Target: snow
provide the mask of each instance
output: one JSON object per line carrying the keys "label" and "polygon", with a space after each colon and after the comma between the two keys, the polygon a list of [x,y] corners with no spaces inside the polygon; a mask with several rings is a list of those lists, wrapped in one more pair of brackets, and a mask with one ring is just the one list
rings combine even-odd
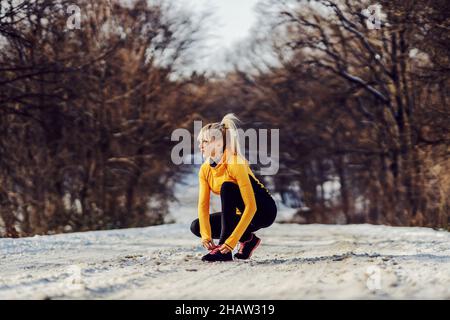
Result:
{"label": "snow", "polygon": [[[431,229],[366,225],[302,225],[281,223],[291,219],[297,210],[283,206],[280,195],[274,195],[279,210],[276,224],[256,232],[263,241],[250,260],[214,263],[201,262],[201,257],[208,252],[200,246],[200,240],[190,232],[190,224],[197,216],[198,168],[194,168],[174,189],[179,201],[170,204],[168,220],[176,223],[142,228],[64,234],[16,239],[0,239],[0,299],[290,299],[450,299],[450,233]],[[212,195],[211,212],[220,211],[220,198]]]}
{"label": "snow", "polygon": [[206,253],[199,243],[199,239],[190,233],[188,222],[141,228],[65,234],[16,239],[0,239],[0,299],[280,299],[405,299],[450,299],[450,236],[448,232],[422,228],[395,227],[366,225],[317,225],[275,224],[256,233],[262,238],[262,243],[249,261],[206,263],[199,260]]}

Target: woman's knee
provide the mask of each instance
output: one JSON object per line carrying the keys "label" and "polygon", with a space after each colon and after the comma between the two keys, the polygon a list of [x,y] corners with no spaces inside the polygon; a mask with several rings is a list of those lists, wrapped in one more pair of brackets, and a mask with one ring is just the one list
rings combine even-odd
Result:
{"label": "woman's knee", "polygon": [[195,219],[191,224],[191,225],[190,229],[192,233],[198,237],[201,237],[200,233],[199,220],[200,219]]}
{"label": "woman's knee", "polygon": [[272,214],[269,214],[265,222],[265,224],[264,228],[266,228],[272,225],[276,220],[277,215],[277,211],[275,208],[275,210],[270,213]]}
{"label": "woman's knee", "polygon": [[266,210],[265,210],[261,212],[256,212],[257,216],[255,215],[256,220],[255,223],[261,228],[266,228],[270,226],[276,221],[277,213],[277,208],[275,204],[273,206],[269,205],[268,204]]}

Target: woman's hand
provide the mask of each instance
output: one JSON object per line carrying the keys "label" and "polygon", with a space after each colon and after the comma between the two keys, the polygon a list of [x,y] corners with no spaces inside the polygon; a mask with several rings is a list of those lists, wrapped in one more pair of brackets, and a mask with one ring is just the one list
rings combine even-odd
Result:
{"label": "woman's hand", "polygon": [[216,246],[213,240],[211,239],[204,239],[206,240],[202,240],[202,246],[207,249],[210,250],[214,249]]}
{"label": "woman's hand", "polygon": [[219,249],[222,254],[225,254],[232,251],[224,244],[222,245],[221,245]]}

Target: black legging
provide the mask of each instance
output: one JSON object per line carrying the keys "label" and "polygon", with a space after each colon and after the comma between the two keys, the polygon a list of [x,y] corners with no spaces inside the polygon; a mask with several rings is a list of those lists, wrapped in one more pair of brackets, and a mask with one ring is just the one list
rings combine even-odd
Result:
{"label": "black legging", "polygon": [[[210,216],[211,234],[213,239],[219,239],[219,245],[223,244],[231,234],[242,217],[236,214],[236,207],[243,213],[245,207],[238,185],[231,182],[223,182],[220,192],[222,208],[221,212],[212,213]],[[251,233],[261,228],[265,228],[271,225],[275,220],[277,212],[277,208],[275,202],[268,192],[264,189],[259,187],[251,177],[253,189],[256,190],[255,195],[257,210],[248,227],[240,239],[240,243],[251,239]],[[191,230],[196,236],[201,237],[200,232],[199,219],[197,218],[191,223]]]}

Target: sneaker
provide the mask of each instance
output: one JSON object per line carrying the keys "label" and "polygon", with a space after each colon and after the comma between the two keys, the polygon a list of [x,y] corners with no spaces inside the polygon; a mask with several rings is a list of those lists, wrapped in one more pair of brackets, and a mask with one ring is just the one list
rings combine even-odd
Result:
{"label": "sneaker", "polygon": [[225,254],[221,253],[219,249],[220,247],[221,246],[217,246],[217,247],[210,251],[209,253],[202,257],[202,261],[214,262],[217,261],[232,261],[233,259],[232,254],[233,253],[229,252]]}
{"label": "sneaker", "polygon": [[233,256],[237,259],[249,259],[251,256],[254,250],[258,247],[262,240],[255,235],[253,233],[251,239],[244,242],[240,242],[239,251]]}

